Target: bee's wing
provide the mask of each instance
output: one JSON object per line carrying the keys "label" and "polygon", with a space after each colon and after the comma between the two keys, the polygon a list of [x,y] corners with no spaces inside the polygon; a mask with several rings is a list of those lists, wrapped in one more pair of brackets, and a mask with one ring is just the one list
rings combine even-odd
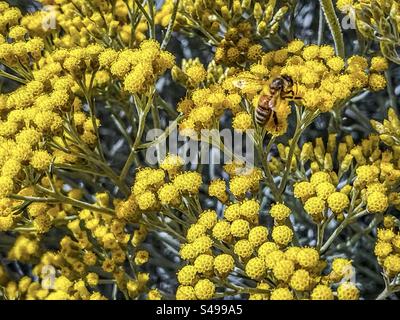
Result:
{"label": "bee's wing", "polygon": [[240,89],[244,89],[247,83],[248,82],[244,79],[234,79],[236,80],[232,80],[234,81],[232,82],[235,87]]}
{"label": "bee's wing", "polygon": [[269,103],[270,105],[270,109],[276,111],[276,109],[282,101],[281,95],[279,90],[272,97]]}
{"label": "bee's wing", "polygon": [[280,92],[279,94],[275,94],[271,100],[271,104],[270,105],[271,109],[275,111],[275,112],[281,109],[282,108],[286,108],[286,107],[289,103],[290,100],[282,97],[281,96]]}
{"label": "bee's wing", "polygon": [[243,93],[254,93],[261,90],[262,89],[263,81],[260,79],[239,77],[236,79],[232,81],[233,85],[237,88],[243,91],[241,92]]}

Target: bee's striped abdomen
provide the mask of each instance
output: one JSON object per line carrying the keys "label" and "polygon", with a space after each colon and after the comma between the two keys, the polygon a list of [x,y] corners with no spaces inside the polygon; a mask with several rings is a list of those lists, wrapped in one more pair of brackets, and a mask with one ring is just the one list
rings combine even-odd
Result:
{"label": "bee's striped abdomen", "polygon": [[273,111],[272,109],[271,111],[270,105],[271,97],[266,95],[264,95],[260,97],[258,105],[255,109],[255,119],[257,124],[261,126],[265,125],[270,117]]}

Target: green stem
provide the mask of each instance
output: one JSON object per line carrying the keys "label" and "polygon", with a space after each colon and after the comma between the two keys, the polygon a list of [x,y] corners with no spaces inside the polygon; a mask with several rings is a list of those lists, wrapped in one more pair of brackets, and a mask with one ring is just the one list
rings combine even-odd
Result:
{"label": "green stem", "polygon": [[279,194],[282,195],[286,187],[287,181],[291,168],[291,166],[295,150],[301,135],[303,131],[299,128],[297,128],[294,136],[291,142],[291,146],[290,147],[288,157],[285,166],[284,173],[283,177],[279,186]]}
{"label": "green stem", "polygon": [[324,34],[325,24],[324,13],[321,6],[319,13],[319,18],[318,35],[318,40],[317,44],[320,45],[322,44]]}
{"label": "green stem", "polygon": [[23,196],[15,194],[12,194],[8,196],[8,198],[16,200],[18,200],[30,202],[34,202],[49,203],[58,203],[59,201],[58,199],[52,198],[33,197],[27,196]]}
{"label": "green stem", "polygon": [[377,300],[384,300],[389,297],[392,293],[388,288],[385,288],[379,295],[376,299]]}
{"label": "green stem", "polygon": [[151,20],[150,23],[150,38],[156,39],[155,25],[155,21],[154,6],[155,8],[154,0],[148,0],[149,12]]}
{"label": "green stem", "polygon": [[324,253],[330,246],[333,242],[348,225],[353,222],[352,218],[356,213],[357,215],[357,210],[361,207],[354,208],[356,199],[357,199],[359,192],[357,191],[353,193],[353,194],[348,214],[346,217],[334,231],[322,247],[320,251],[320,253]]}
{"label": "green stem", "polygon": [[297,116],[295,133],[292,139],[288,155],[286,162],[283,176],[281,182],[279,186],[279,192],[280,198],[285,190],[290,171],[295,150],[298,144],[299,139],[304,131],[319,114],[318,112],[310,113],[306,110],[301,116],[299,110],[297,106],[295,106]]}
{"label": "green stem", "polygon": [[321,247],[323,242],[325,227],[325,223],[318,223],[317,226],[317,244],[316,246],[318,251]]}
{"label": "green stem", "polygon": [[[153,14],[153,18],[152,16],[151,18],[151,11],[149,16],[149,14],[140,2],[139,0],[134,0],[139,9],[142,13],[147,21],[149,26],[149,32],[150,38],[153,38],[153,40],[155,36],[154,27],[154,18],[153,20],[154,15],[154,11]],[[150,10],[154,9],[152,7],[152,2],[151,4],[149,0],[148,2],[149,8]],[[152,9],[150,9],[151,6]]]}
{"label": "green stem", "polygon": [[[151,108],[151,112],[153,124],[154,129],[159,129],[161,128],[160,121],[160,115],[158,109],[159,108],[155,105],[154,104]],[[156,147],[157,155],[157,159],[160,164],[161,162],[162,159],[159,157],[161,156],[160,151],[160,147],[158,144]]]}
{"label": "green stem", "polygon": [[2,76],[9,79],[20,83],[25,84],[27,83],[27,81],[16,76],[10,74],[2,70],[0,70],[0,76]]}
{"label": "green stem", "polygon": [[265,151],[265,153],[263,149],[263,139],[262,135],[258,134],[257,133],[257,137],[255,140],[256,148],[263,167],[266,178],[269,185],[268,185],[275,200],[281,203],[282,199],[279,194],[278,189],[275,183],[267,161],[267,157],[269,153],[276,138],[275,137],[271,137],[270,141],[269,141]]}
{"label": "green stem", "polygon": [[324,253],[329,247],[332,243],[337,237],[345,228],[348,224],[348,220],[346,219],[344,219],[331,235],[322,247],[320,251],[322,253]]}
{"label": "green stem", "polygon": [[344,59],[345,57],[345,49],[343,37],[343,33],[342,33],[339,21],[336,15],[334,6],[332,0],[320,0],[320,5],[325,15],[326,20],[331,32],[335,44],[336,54]]}
{"label": "green stem", "polygon": [[166,33],[162,42],[161,47],[162,50],[166,48],[170,40],[172,34],[173,28],[176,18],[179,6],[180,0],[175,0],[174,7],[172,13],[167,29]]}
{"label": "green stem", "polygon": [[392,80],[392,75],[390,69],[389,69],[385,71],[385,75],[387,82],[387,90],[389,97],[390,103],[392,108],[396,109],[396,104],[397,106],[396,100],[397,100],[395,95],[394,92]]}
{"label": "green stem", "polygon": [[68,197],[56,192],[53,192],[39,185],[36,185],[35,188],[36,189],[40,192],[48,195],[56,199],[60,201],[58,202],[70,204],[73,206],[83,209],[89,209],[89,210],[113,215],[116,214],[114,210],[109,208],[101,207],[94,205],[81,201],[74,199]]}
{"label": "green stem", "polygon": [[137,121],[139,122],[135,140],[130,153],[126,162],[123,168],[119,177],[121,181],[125,180],[129,172],[129,170],[136,157],[136,153],[141,141],[144,131],[146,118],[152,106],[153,98],[153,94],[151,94],[149,98],[145,107],[141,106],[140,99],[135,99],[135,104],[137,108],[139,120]]}
{"label": "green stem", "polygon": [[400,280],[399,275],[395,276],[391,282],[387,275],[384,274],[385,289],[382,292],[376,299],[377,300],[384,300],[389,297],[391,295],[400,291],[400,286],[398,280]]}

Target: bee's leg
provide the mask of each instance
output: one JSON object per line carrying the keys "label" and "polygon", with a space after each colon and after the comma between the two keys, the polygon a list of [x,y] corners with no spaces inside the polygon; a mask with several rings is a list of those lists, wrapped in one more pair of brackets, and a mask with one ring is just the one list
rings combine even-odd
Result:
{"label": "bee's leg", "polygon": [[280,97],[284,99],[295,100],[303,100],[303,98],[298,95],[298,86],[296,85],[293,86],[295,87],[292,87],[296,89],[292,89],[285,92],[285,95],[283,95]]}
{"label": "bee's leg", "polygon": [[296,96],[293,94],[285,94],[287,95],[282,95],[281,98],[284,99],[291,100],[295,98]]}
{"label": "bee's leg", "polygon": [[292,88],[296,89],[295,90],[295,91],[292,89],[294,95],[297,96],[299,91],[299,88],[297,82]]}
{"label": "bee's leg", "polygon": [[278,120],[276,112],[273,112],[273,116],[272,114],[273,118],[274,125],[276,128],[279,124],[279,120]]}
{"label": "bee's leg", "polygon": [[303,100],[303,98],[299,96],[297,96],[293,94],[294,95],[288,95],[282,96],[282,99],[293,100]]}
{"label": "bee's leg", "polygon": [[305,100],[303,98],[298,96],[295,96],[291,99],[296,100]]}

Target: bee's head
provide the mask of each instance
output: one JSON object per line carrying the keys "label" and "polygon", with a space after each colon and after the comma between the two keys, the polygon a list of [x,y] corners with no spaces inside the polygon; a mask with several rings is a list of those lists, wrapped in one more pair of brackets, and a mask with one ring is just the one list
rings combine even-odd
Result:
{"label": "bee's head", "polygon": [[271,91],[279,91],[283,89],[285,85],[285,81],[282,77],[278,77],[271,82],[270,87]]}
{"label": "bee's head", "polygon": [[294,84],[293,80],[290,76],[286,75],[283,75],[281,78],[283,82],[283,87],[281,88],[285,91],[290,91],[292,88]]}
{"label": "bee's head", "polygon": [[270,86],[271,91],[290,91],[292,88],[294,83],[291,77],[286,75],[283,75],[283,76],[275,78],[271,83]]}

